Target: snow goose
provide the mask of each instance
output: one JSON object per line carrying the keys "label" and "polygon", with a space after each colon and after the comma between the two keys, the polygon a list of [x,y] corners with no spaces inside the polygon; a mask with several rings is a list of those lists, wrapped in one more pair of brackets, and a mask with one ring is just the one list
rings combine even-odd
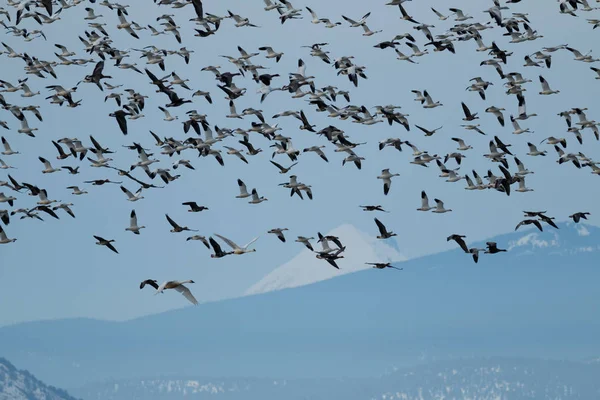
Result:
{"label": "snow goose", "polygon": [[460,22],[473,18],[473,17],[469,15],[465,15],[461,9],[455,8],[450,8],[449,10],[453,12],[455,15],[456,16],[455,21]]}
{"label": "snow goose", "polygon": [[511,115],[510,118],[512,124],[514,129],[512,133],[516,135],[519,135],[525,133],[533,133],[529,128],[523,129],[520,126],[520,125],[516,119]]}
{"label": "snow goose", "polygon": [[558,144],[562,145],[563,149],[567,147],[567,144],[566,139],[562,138],[556,138],[552,136],[549,137],[544,139],[540,142],[540,144],[544,142],[545,142],[551,145],[558,145]]}
{"label": "snow goose", "polygon": [[242,153],[242,151],[238,149],[233,148],[228,146],[224,146],[225,149],[227,149],[227,154],[231,155],[235,155],[237,157],[242,161],[247,164],[249,163]]}
{"label": "snow goose", "polygon": [[527,174],[531,174],[535,172],[527,170],[524,165],[519,158],[515,157],[514,159],[517,166],[518,170],[515,174],[515,176],[519,177],[523,177],[527,175]]}
{"label": "snow goose", "polygon": [[21,121],[21,127],[17,132],[25,134],[31,137],[35,137],[33,133],[33,132],[38,130],[38,128],[30,128],[28,124],[27,119],[23,118]]}
{"label": "snow goose", "polygon": [[8,156],[11,155],[19,154],[21,153],[12,150],[10,145],[8,141],[3,137],[1,137],[2,145],[3,143],[4,150],[1,154]]}
{"label": "snow goose", "polygon": [[431,6],[431,10],[438,16],[439,20],[443,21],[449,18],[446,16],[441,13],[432,7]]}
{"label": "snow goose", "polygon": [[427,195],[425,191],[422,191],[421,194],[421,207],[416,210],[421,211],[425,211],[423,212],[429,211],[433,209],[434,208],[429,205],[429,201]]}
{"label": "snow goose", "polygon": [[268,52],[267,53],[266,58],[269,59],[273,59],[273,58],[278,62],[284,54],[283,52],[278,52],[274,51],[272,47],[268,46],[262,46],[264,47],[259,47],[259,50]]}
{"label": "snow goose", "polygon": [[411,59],[414,55],[415,54],[408,56],[403,53],[398,49],[395,49],[395,51],[397,55],[397,59],[403,61],[407,61],[411,63],[414,63],[419,64],[417,63]]}
{"label": "snow goose", "polygon": [[387,169],[383,169],[381,173],[377,178],[383,180],[383,187],[384,195],[388,194],[391,187],[391,181],[394,176],[398,176],[401,174],[395,173],[390,173],[389,169],[385,168]]}
{"label": "snow goose", "polygon": [[540,75],[539,78],[540,81],[542,86],[542,91],[539,92],[540,95],[549,95],[561,93],[560,92],[559,90],[552,90],[544,77]]}
{"label": "snow goose", "polygon": [[225,237],[218,234],[214,235],[218,237],[225,242],[228,246],[232,248],[233,252],[233,254],[237,255],[241,255],[247,253],[254,252],[257,250],[255,249],[249,249],[248,247],[254,243],[260,237],[256,237],[244,246],[242,247],[239,246],[229,239]]}
{"label": "snow goose", "polygon": [[423,93],[423,95],[425,99],[425,103],[423,106],[423,108],[429,109],[438,107],[439,106],[443,106],[443,104],[438,101],[434,102],[428,93],[426,89]]}
{"label": "snow goose", "polygon": [[[236,14],[234,14],[230,11],[228,9],[228,12],[229,16],[225,18],[232,18],[235,22],[235,27],[259,27],[249,22],[249,18],[242,17]],[[277,10],[281,9],[279,8],[281,7],[276,7]]]}
{"label": "snow goose", "polygon": [[130,231],[137,235],[141,234],[140,233],[139,231],[144,228],[146,227],[144,226],[138,226],[137,217],[135,210],[132,210],[130,214],[130,226],[125,229],[126,231]]}
{"label": "snow goose", "polygon": [[46,189],[41,189],[37,194],[40,200],[40,201],[37,202],[37,204],[42,205],[50,205],[50,204],[58,202],[57,200],[49,200],[47,197],[47,193]]}
{"label": "snow goose", "polygon": [[350,27],[359,27],[365,25],[366,21],[366,20],[370,15],[371,13],[369,12],[363,16],[359,21],[356,21],[347,17],[343,15],[342,16],[343,19],[350,23]]}
{"label": "snow goose", "polygon": [[587,215],[592,215],[588,212],[577,212],[569,216],[569,218],[572,218],[575,223],[579,223],[582,218],[587,220]]}
{"label": "snow goose", "polygon": [[163,120],[168,122],[173,121],[178,119],[178,116],[173,117],[168,110],[160,106],[158,108],[165,114],[165,118]]}
{"label": "snow goose", "polygon": [[119,254],[115,247],[111,244],[116,241],[114,240],[107,240],[99,236],[93,235],[93,237],[97,240],[96,244],[101,246],[105,246],[114,252],[118,254]]}
{"label": "snow goose", "polygon": [[43,163],[45,168],[42,171],[43,174],[51,173],[56,172],[62,170],[59,168],[53,168],[50,162],[44,158],[42,157],[38,157],[39,160]]}
{"label": "snow goose", "polygon": [[526,192],[533,191],[533,189],[526,187],[525,182],[525,178],[524,176],[520,176],[519,178],[518,176],[519,187],[514,191],[524,193]]}
{"label": "snow goose", "polygon": [[309,250],[314,251],[314,250],[310,242],[310,240],[314,240],[314,237],[308,237],[298,236],[296,240],[294,241],[296,242],[304,244]]}
{"label": "snow goose", "polygon": [[14,202],[16,199],[16,197],[10,196],[7,197],[3,192],[0,192],[0,203],[8,202],[11,207],[13,206]]}
{"label": "snow goose", "polygon": [[283,231],[287,231],[289,229],[287,228],[273,228],[275,229],[271,229],[266,233],[275,234],[280,241],[285,243],[286,241],[286,239],[283,233]]}
{"label": "snow goose", "polygon": [[485,112],[492,113],[498,120],[501,126],[505,126],[504,114],[501,112],[506,110],[503,108],[498,108],[494,106],[493,106],[486,108]]}
{"label": "snow goose", "polygon": [[200,241],[209,249],[211,248],[210,245],[209,241],[203,236],[201,235],[194,235],[187,238],[186,237],[186,241],[194,240],[195,241]]}
{"label": "snow goose", "polygon": [[253,188],[251,193],[252,195],[252,199],[247,203],[252,204],[259,204],[263,202],[268,200],[266,197],[262,196],[259,197],[256,188]]}
{"label": "snow goose", "polygon": [[0,227],[0,244],[6,244],[14,242],[18,239],[15,238],[8,238],[4,230],[3,229],[1,225]]}
{"label": "snow goose", "polygon": [[237,180],[240,193],[240,194],[235,197],[238,198],[245,198],[250,197],[250,195],[247,190],[247,188],[244,182],[240,179]]}
{"label": "snow goose", "polygon": [[466,145],[466,144],[463,139],[459,138],[452,138],[450,139],[458,143],[459,147],[458,146],[457,150],[462,151],[466,151],[473,148],[471,145]]}
{"label": "snow goose", "polygon": [[138,189],[138,191],[136,191],[135,195],[123,186],[120,186],[121,190],[126,194],[128,198],[127,200],[133,202],[137,201],[144,198],[142,195],[141,197],[141,195],[143,188]]}
{"label": "snow goose", "polygon": [[483,135],[486,135],[485,132],[484,132],[479,128],[480,124],[474,124],[476,125],[469,124],[467,125],[461,125],[461,127],[463,127],[467,130],[473,130]]}
{"label": "snow goose", "polygon": [[376,239],[387,239],[398,235],[390,231],[388,232],[384,224],[376,218],[374,218],[374,220],[377,226],[380,233],[380,235],[376,237],[378,238]]}
{"label": "snow goose", "polygon": [[464,176],[460,176],[454,171],[450,170],[448,173],[448,177],[446,180],[446,182],[457,182],[464,178]]}
{"label": "snow goose", "polygon": [[7,164],[1,159],[0,160],[0,169],[15,169],[15,167],[10,166]]}
{"label": "snow goose", "polygon": [[225,117],[229,118],[233,118],[242,119],[243,117],[237,113],[235,105],[233,101],[231,100],[229,101],[229,105],[230,113]]}
{"label": "snow goose", "polygon": [[382,30],[372,31],[369,28],[365,23],[364,25],[362,25],[364,32],[362,35],[368,37],[374,35],[374,34],[382,32]]}
{"label": "snow goose", "polygon": [[466,175],[465,174],[465,179],[467,183],[467,185],[465,188],[465,190],[478,190],[478,187],[474,185],[474,184],[470,177]]}
{"label": "snow goose", "polygon": [[176,223],[173,219],[170,218],[168,214],[165,214],[167,220],[172,227],[173,228],[169,232],[176,233],[177,233],[185,231],[197,232],[197,230],[193,230],[187,227],[182,227]]}
{"label": "snow goose", "polygon": [[21,98],[22,97],[26,98],[33,97],[40,94],[40,92],[32,92],[29,87],[26,83],[20,83],[22,84],[18,87],[25,93],[21,94]]}
{"label": "snow goose", "polygon": [[444,202],[438,199],[434,199],[434,200],[436,204],[436,208],[431,212],[436,213],[445,213],[450,212],[453,210],[444,208]]}
{"label": "snow goose", "polygon": [[162,293],[165,289],[173,289],[180,293],[189,301],[193,304],[197,306],[198,302],[189,289],[184,285],[190,283],[196,283],[192,280],[186,280],[184,281],[168,281],[164,282],[159,286],[154,294]]}
{"label": "snow goose", "polygon": [[424,55],[428,54],[428,49],[426,49],[423,51],[420,50],[418,46],[410,42],[406,42],[407,46],[409,46],[413,52],[412,56],[415,57],[420,57]]}
{"label": "snow goose", "polygon": [[89,192],[80,190],[78,186],[70,186],[66,188],[69,189],[71,189],[73,195],[81,195],[86,194]]}

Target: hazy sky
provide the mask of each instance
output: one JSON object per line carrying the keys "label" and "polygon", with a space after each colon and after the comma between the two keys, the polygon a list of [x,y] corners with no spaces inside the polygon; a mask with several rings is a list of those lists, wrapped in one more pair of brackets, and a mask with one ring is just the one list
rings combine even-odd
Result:
{"label": "hazy sky", "polygon": [[[153,297],[151,290],[138,290],[139,280],[194,279],[191,289],[200,301],[238,295],[270,271],[295,256],[304,246],[292,241],[297,235],[312,236],[348,222],[375,236],[374,214],[361,211],[358,204],[381,204],[392,213],[378,215],[396,234],[402,254],[413,257],[450,248],[445,238],[450,233],[465,233],[472,241],[513,230],[524,209],[542,209],[562,221],[575,210],[597,213],[598,177],[570,165],[558,165],[553,146],[540,145],[549,152],[547,157],[527,157],[527,141],[537,144],[549,135],[568,138],[568,152],[583,151],[589,158],[600,159],[598,144],[589,130],[584,131],[584,144],[580,147],[557,113],[575,107],[587,107],[589,119],[598,119],[597,97],[600,85],[586,63],[576,62],[569,51],[554,52],[552,69],[523,67],[523,56],[546,46],[568,44],[584,52],[597,48],[598,34],[584,19],[598,17],[598,12],[579,12],[578,18],[558,14],[558,3],[539,0],[515,4],[510,11],[529,13],[530,25],[545,37],[532,42],[512,44],[498,27],[481,32],[485,42],[514,52],[504,72],[519,71],[534,82],[525,85],[528,112],[540,115],[520,123],[535,133],[514,136],[508,115],[517,113],[517,99],[508,95],[493,67],[478,65],[489,55],[475,52],[476,42],[455,42],[457,55],[441,52],[414,59],[419,65],[397,60],[393,49],[379,50],[372,46],[406,31],[413,34],[422,50],[426,38],[409,22],[400,20],[398,7],[354,1],[333,0],[326,2],[294,1],[296,8],[311,7],[320,16],[344,23],[333,30],[311,23],[309,14],[281,25],[276,11],[264,12],[264,2],[205,1],[205,11],[224,16],[228,9],[249,19],[261,28],[234,28],[232,20],[224,20],[217,34],[206,38],[193,37],[192,7],[176,10],[146,2],[131,2],[128,20],[158,28],[157,15],[174,14],[186,47],[194,52],[189,66],[177,54],[166,58],[166,72],[148,66],[159,77],[175,70],[193,90],[210,90],[214,105],[197,96],[193,103],[170,111],[181,119],[167,123],[157,107],[166,104],[166,95],[156,94],[146,75],[116,68],[107,60],[104,73],[113,77],[110,84],[123,84],[148,96],[143,118],[129,122],[129,135],[124,138],[110,114],[118,106],[93,84],[80,85],[73,99],[83,99],[83,106],[73,109],[48,104],[46,85],[57,84],[70,88],[93,70],[94,65],[55,67],[59,79],[42,79],[23,73],[24,61],[1,56],[1,78],[14,84],[28,75],[30,88],[43,94],[31,99],[20,98],[20,93],[4,93],[7,102],[20,105],[40,104],[44,123],[27,114],[30,126],[39,128],[34,139],[17,133],[18,122],[8,110],[0,113],[12,130],[1,132],[21,155],[0,157],[16,169],[0,172],[0,181],[9,173],[16,179],[47,189],[50,198],[74,203],[75,220],[60,211],[60,221],[47,217],[44,222],[14,218],[5,232],[19,241],[0,247],[0,325],[26,320],[81,316],[109,319],[124,319],[186,305],[185,299],[174,293]],[[164,169],[180,158],[161,155],[148,131],[185,140],[182,125],[187,110],[195,109],[206,115],[212,127],[249,128],[254,115],[241,120],[227,119],[228,105],[211,72],[200,72],[202,66],[219,65],[222,71],[237,71],[222,55],[238,56],[238,44],[251,53],[266,45],[285,53],[279,64],[258,55],[253,61],[282,76],[271,85],[276,88],[288,83],[287,73],[296,72],[298,57],[304,59],[317,87],[332,85],[351,92],[351,104],[367,106],[396,104],[409,116],[410,133],[398,124],[368,126],[330,118],[314,111],[307,98],[291,99],[288,92],[274,92],[260,105],[255,83],[248,77],[234,81],[248,93],[236,101],[238,113],[249,106],[263,110],[268,123],[278,123],[297,149],[323,144],[330,161],[326,163],[313,153],[302,154],[293,171],[300,181],[312,185],[314,200],[289,198],[289,191],[277,185],[288,179],[268,162],[272,150],[264,137],[251,133],[251,142],[264,150],[247,165],[226,153],[224,169],[211,157],[197,158],[195,150],[184,152],[181,157],[190,160],[197,170],[177,169],[182,176],[166,188],[144,191],[145,199],[130,204],[117,185],[93,186],[82,184],[85,180],[105,178],[120,181],[133,192],[139,187],[131,180],[119,177],[114,170],[89,167],[89,161],[80,162],[82,174],[72,176],[63,171],[43,176],[39,155],[48,158],[54,166],[75,165],[75,160],[58,161],[51,140],[75,136],[90,145],[89,134],[114,151],[112,165],[125,169],[137,161],[135,153],[120,146],[136,141],[154,152]],[[499,135],[535,174],[527,176],[527,185],[535,191],[508,197],[495,191],[464,191],[465,183],[446,183],[433,162],[428,169],[411,164],[412,150],[377,149],[377,141],[397,136],[432,154],[444,155],[457,147],[450,137],[461,137],[476,149],[468,151],[460,171],[463,175],[475,169],[483,176],[489,168],[499,175],[497,165],[482,157],[492,136]],[[16,50],[44,60],[54,60],[55,42],[66,46],[80,57],[87,57],[78,38],[88,29],[84,16],[87,2],[63,12],[61,21],[42,27],[48,39],[25,42],[6,33],[1,39]],[[345,131],[353,142],[369,142],[355,150],[366,159],[360,172],[352,164],[340,165],[345,155],[333,152],[334,146],[310,132],[298,130],[299,121],[291,117],[274,120],[270,116],[285,110],[303,110],[318,130],[332,124]],[[259,235],[256,253],[213,260],[201,242],[186,242],[187,233],[171,234],[164,213],[207,236],[219,233],[242,245]],[[140,41],[117,29],[117,13],[97,4],[92,7],[101,15],[115,47],[126,50],[150,45],[173,50],[181,48],[171,34],[152,37],[147,30],[139,32]],[[345,76],[337,76],[335,68],[310,55],[310,44],[323,42],[332,59],[353,55],[355,64],[365,66],[368,78],[354,88]],[[448,2],[406,2],[407,11],[417,20],[435,25],[434,34],[444,33],[455,22],[438,20],[429,7],[448,13]],[[418,212],[421,190],[426,190],[430,198],[441,198],[453,212],[442,215]],[[491,20],[483,11],[494,3],[459,0],[451,3],[484,24]],[[478,113],[485,136],[462,129],[461,100]],[[238,198],[237,177],[270,201],[253,206]],[[445,106],[428,111],[415,101],[411,89],[426,90]],[[471,78],[479,76],[494,83],[483,102],[476,93],[465,91]],[[357,20],[369,11],[368,27],[384,32],[365,38],[361,28],[350,28],[340,13]],[[381,181],[376,179],[383,167],[399,173],[387,197],[383,197]],[[139,237],[125,231],[133,207],[145,228]],[[119,256],[94,244],[93,234],[116,240]],[[506,127],[500,127],[494,116],[483,111],[492,105],[505,108]],[[560,95],[538,96],[540,72]],[[211,210],[193,215],[180,203],[194,200]],[[289,228],[285,245],[266,231],[276,227]],[[17,194],[16,208],[33,206],[37,198]],[[444,126],[434,137],[424,137],[415,124],[431,129]],[[77,185],[90,193],[79,197],[70,195],[69,185]],[[132,51],[127,62],[145,66],[138,52]],[[242,148],[235,137],[218,144]],[[21,23],[30,30],[39,28],[31,18]],[[192,92],[176,87],[177,94],[189,99]],[[274,160],[286,166],[291,162],[279,155]],[[411,50],[404,44],[399,47],[407,55]],[[145,181],[149,179],[138,171],[134,175]],[[0,188],[8,195],[16,195],[10,189]],[[339,108],[347,103],[338,98]]]}

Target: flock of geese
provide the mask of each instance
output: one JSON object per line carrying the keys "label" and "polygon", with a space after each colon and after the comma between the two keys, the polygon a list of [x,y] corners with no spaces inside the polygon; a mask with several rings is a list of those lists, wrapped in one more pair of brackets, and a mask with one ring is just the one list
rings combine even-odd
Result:
{"label": "flock of geese", "polygon": [[[226,95],[227,118],[237,122],[252,116],[251,126],[231,129],[209,124],[209,117],[192,108],[213,103],[214,93],[189,87],[189,80],[167,67],[172,58],[181,57],[186,64],[197,62],[193,49],[203,39],[227,29],[261,28],[254,21],[230,11],[221,16],[209,13],[200,0],[155,0],[156,9],[186,9],[181,15],[194,23],[193,30],[180,26],[172,13],[157,16],[154,25],[139,25],[128,11],[129,6],[106,0],[7,0],[5,8],[0,8],[0,22],[5,32],[25,42],[47,39],[43,27],[66,20],[74,7],[84,7],[86,12],[79,38],[81,46],[76,52],[56,42],[53,60],[45,60],[2,41],[0,64],[22,63],[24,76],[16,82],[0,81],[0,103],[7,120],[0,118],[0,128],[4,128],[0,166],[6,173],[0,182],[0,202],[11,208],[0,210],[0,244],[10,244],[18,239],[8,237],[9,225],[14,217],[42,220],[47,215],[58,220],[61,211],[75,219],[74,204],[53,200],[42,182],[21,182],[9,159],[22,153],[10,146],[11,135],[24,134],[37,141],[44,141],[40,105],[22,103],[39,96],[65,113],[86,105],[77,93],[78,86],[90,84],[98,89],[96,94],[117,108],[106,117],[114,119],[114,129],[128,139],[130,124],[146,115],[182,123],[185,138],[163,137],[151,131],[152,140],[168,161],[186,154],[214,158],[221,167],[225,165],[224,154],[237,157],[242,166],[264,151],[255,145],[258,136],[267,141],[272,152],[269,162],[289,181],[279,184],[294,197],[312,200],[314,187],[300,180],[291,170],[311,152],[327,163],[329,149],[344,155],[342,162],[360,169],[365,158],[360,156],[360,145],[334,124],[317,128],[303,109],[282,111],[270,118],[257,108],[236,109],[236,100],[253,92],[241,85],[250,79],[256,86],[256,104],[267,102],[275,91],[286,93],[294,99],[306,98],[315,111],[334,119],[369,126],[384,122],[410,132],[412,124],[396,105],[377,105],[372,109],[351,103],[351,88],[367,83],[367,66],[356,64],[353,56],[332,57],[326,42],[309,45],[310,56],[333,67],[337,75],[349,81],[349,91],[330,85],[318,88],[315,76],[308,75],[306,60],[298,59],[296,71],[267,74],[256,58],[263,57],[274,69],[285,54],[268,46],[246,49],[238,46],[236,56],[224,56],[231,64],[230,71],[218,66],[202,66],[200,70],[214,76],[217,91]],[[507,70],[507,60],[514,57],[513,44],[534,41],[543,36],[534,28],[527,13],[510,12],[510,6],[522,0],[491,0],[480,21],[457,8],[431,9],[431,15],[410,16],[411,0],[392,0],[385,6],[397,13],[405,32],[372,46],[386,52],[394,51],[399,61],[415,64],[440,52],[479,52],[490,56],[479,65],[494,68],[498,76],[494,83],[475,76],[466,87],[485,101],[488,88],[503,86],[507,96],[514,98],[518,112],[510,115],[505,108],[489,105],[483,110],[495,117],[502,128],[510,118],[514,135],[531,134],[529,128],[520,126],[537,114],[527,114],[526,93],[528,84],[539,84],[539,96],[557,96],[560,92],[543,75],[557,52],[570,53],[574,62],[593,64],[600,60],[567,44],[545,47],[524,57],[523,69],[537,70],[535,82],[523,72]],[[150,189],[167,187],[184,173],[196,171],[190,160],[180,158],[169,168],[152,166],[162,161],[135,138],[133,144],[125,146],[137,159],[128,166],[113,166],[112,151],[101,144],[102,139],[89,135],[89,141],[66,137],[52,142],[58,162],[39,156],[43,174],[72,174],[73,184],[67,187],[73,196],[87,195],[86,186],[118,185],[127,201],[134,203],[152,195]],[[427,167],[433,162],[439,167],[440,177],[451,183],[464,182],[468,191],[491,190],[506,195],[531,191],[526,185],[526,175],[534,173],[525,167],[523,155],[534,157],[554,156],[555,162],[600,175],[600,164],[580,152],[570,152],[572,140],[561,137],[550,136],[537,145],[529,141],[526,154],[509,143],[510,134],[489,139],[489,153],[481,155],[496,164],[485,175],[459,173],[465,153],[473,149],[467,138],[451,137],[458,147],[442,157],[417,148],[412,142],[395,137],[378,142],[378,150],[410,148],[414,154],[411,164]],[[287,0],[264,0],[264,9],[285,24],[315,24],[330,29],[359,28],[367,38],[383,32],[370,28],[378,22],[370,19],[370,12],[359,18],[342,15],[340,21],[321,17],[313,7],[297,7]],[[192,232],[186,240],[200,240],[218,258],[255,252],[256,237],[242,247],[224,235],[203,236],[165,214],[172,233]],[[586,115],[587,108],[573,107],[545,118],[564,118],[566,131],[580,143],[600,139],[597,122]],[[346,249],[340,237],[318,233],[317,237],[297,236],[296,240],[334,268]],[[299,121],[298,129],[326,143],[298,150],[274,120],[287,117]],[[187,287],[193,280],[162,282],[147,278],[139,287],[154,287],[156,294],[173,288],[194,304],[199,304]],[[490,241],[485,249],[467,246],[464,234],[451,234],[446,240],[453,241],[477,263],[481,253],[494,254],[507,251]],[[557,13],[577,17],[597,9],[584,0],[558,0]],[[559,229],[545,211],[526,211],[514,230],[530,224],[542,231],[546,225]],[[430,200],[425,190],[421,192],[419,212],[452,213],[441,198]],[[462,101],[464,130],[487,135],[478,123],[479,113]],[[431,90],[413,89],[417,105],[430,110],[444,105]],[[269,200],[238,178],[239,198],[255,206]],[[121,29],[144,46],[128,49],[117,48],[110,36]],[[401,175],[393,168],[383,168],[378,177],[385,197],[392,191],[392,181]],[[152,46],[152,36],[171,35],[177,43],[189,45],[174,51]],[[76,181],[86,165],[107,172],[112,178]],[[61,76],[75,71],[73,65],[87,69],[75,87],[61,86]],[[129,73],[146,77],[148,86],[140,91],[122,87]],[[138,236],[145,227],[132,209],[127,230]],[[396,236],[379,218],[373,218],[381,241]],[[114,240],[94,235],[95,243],[118,254],[117,244]],[[446,31],[434,31],[435,26],[421,20],[430,16],[450,24]],[[182,204],[190,213],[208,212],[208,208],[191,200]],[[161,100],[164,104],[151,112],[144,107],[149,95]],[[286,243],[288,228],[271,228],[268,232]],[[365,212],[387,213],[380,204],[360,205]],[[438,136],[441,126],[432,130],[413,124],[426,137]],[[569,216],[576,224],[591,214],[578,210]],[[389,263],[366,263],[377,269],[396,268]],[[592,30],[600,26],[600,19],[587,18]],[[592,78],[600,79],[600,69],[591,65]],[[38,199],[35,205],[27,205],[27,194]],[[491,41],[487,31],[502,32]],[[135,58],[144,59],[146,66],[129,61]],[[289,165],[273,160],[289,158]],[[70,160],[80,165],[63,165]]]}

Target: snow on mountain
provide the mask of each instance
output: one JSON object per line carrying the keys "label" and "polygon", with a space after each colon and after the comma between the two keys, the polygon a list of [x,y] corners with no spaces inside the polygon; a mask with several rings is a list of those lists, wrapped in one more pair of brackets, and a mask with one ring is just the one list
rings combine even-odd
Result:
{"label": "snow on mountain", "polygon": [[11,363],[0,357],[0,400],[76,400],[65,391],[51,386],[46,385],[37,379],[27,371],[18,371]]}
{"label": "snow on mountain", "polygon": [[[343,254],[344,258],[337,260],[338,270],[329,265],[326,261],[317,259],[314,253],[306,248],[291,260],[274,270],[248,289],[245,294],[250,295],[306,285],[354,272],[370,268],[365,262],[399,262],[404,261],[408,259],[396,250],[397,245],[393,238],[386,241],[376,239],[360,231],[351,224],[344,224],[334,229],[327,234],[339,237],[346,250]],[[312,240],[314,249],[319,249],[321,245]]]}

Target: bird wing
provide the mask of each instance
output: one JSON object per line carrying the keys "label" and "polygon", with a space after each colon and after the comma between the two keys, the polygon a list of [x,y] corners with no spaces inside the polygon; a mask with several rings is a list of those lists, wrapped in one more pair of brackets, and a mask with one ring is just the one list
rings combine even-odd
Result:
{"label": "bird wing", "polygon": [[258,237],[256,237],[253,239],[242,248],[245,249],[246,249],[252,244],[260,238]]}
{"label": "bird wing", "polygon": [[385,235],[387,232],[386,228],[381,221],[380,221],[376,218],[374,218],[374,220],[376,224],[377,225],[381,235]]}
{"label": "bird wing", "polygon": [[131,198],[135,197],[130,191],[123,186],[120,186],[121,190],[129,197],[127,198]]}
{"label": "bird wing", "polygon": [[135,210],[132,210],[130,216],[130,226],[135,227],[133,226],[137,226],[137,218]]}
{"label": "bird wing", "polygon": [[169,214],[165,214],[166,218],[173,228],[180,228],[180,226],[173,220],[167,215]]}
{"label": "bird wing", "polygon": [[178,285],[180,286],[175,287],[175,290],[182,294],[185,298],[193,304],[197,306],[198,302],[187,287],[183,285]]}
{"label": "bird wing", "polygon": [[241,249],[239,246],[229,239],[217,234],[214,235],[218,237],[221,239],[227,244],[234,250],[238,249],[242,250]]}

